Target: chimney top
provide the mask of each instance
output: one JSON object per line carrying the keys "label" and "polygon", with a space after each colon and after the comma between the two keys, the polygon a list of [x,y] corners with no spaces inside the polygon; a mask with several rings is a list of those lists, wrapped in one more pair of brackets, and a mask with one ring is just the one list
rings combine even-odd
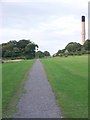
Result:
{"label": "chimney top", "polygon": [[82,22],[85,22],[85,16],[82,16]]}

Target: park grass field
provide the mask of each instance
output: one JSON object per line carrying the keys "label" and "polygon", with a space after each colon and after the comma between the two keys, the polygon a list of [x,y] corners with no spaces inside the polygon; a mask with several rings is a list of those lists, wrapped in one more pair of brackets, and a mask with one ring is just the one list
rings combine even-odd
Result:
{"label": "park grass field", "polygon": [[27,76],[29,70],[34,62],[34,60],[23,60],[25,61],[21,61],[12,63],[6,63],[2,64],[2,77],[3,75],[2,80],[2,111],[3,117],[5,117],[12,113],[13,113],[13,112],[15,109],[15,107],[19,97],[20,97],[21,92],[22,93],[24,82]]}
{"label": "park grass field", "polygon": [[60,58],[54,58],[42,59],[41,61],[43,64],[49,81],[55,94],[57,102],[59,105],[62,113],[65,118],[88,118],[88,57],[86,56],[72,56],[74,57],[70,57],[64,58],[66,57]]}
{"label": "park grass field", "polygon": [[2,112],[2,64],[0,64],[0,118],[1,120]]}

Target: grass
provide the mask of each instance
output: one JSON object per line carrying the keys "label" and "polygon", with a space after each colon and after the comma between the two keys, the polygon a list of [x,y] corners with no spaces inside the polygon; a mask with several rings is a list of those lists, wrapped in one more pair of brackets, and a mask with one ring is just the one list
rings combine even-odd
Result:
{"label": "grass", "polygon": [[1,120],[2,112],[2,64],[0,62],[0,118]]}
{"label": "grass", "polygon": [[88,116],[88,57],[86,56],[79,56],[81,57],[77,57],[59,58],[54,58],[42,59],[41,61],[44,65],[47,75],[49,81],[55,94],[57,102],[59,105],[61,109],[62,113],[65,118],[87,118]]}
{"label": "grass", "polygon": [[3,75],[2,84],[2,111],[3,117],[5,117],[9,115],[14,112],[17,101],[20,96],[22,92],[22,87],[23,89],[24,82],[26,78],[26,76],[28,72],[28,71],[31,67],[34,61],[32,60],[27,60],[18,62],[10,63],[4,63],[2,66],[2,77]]}

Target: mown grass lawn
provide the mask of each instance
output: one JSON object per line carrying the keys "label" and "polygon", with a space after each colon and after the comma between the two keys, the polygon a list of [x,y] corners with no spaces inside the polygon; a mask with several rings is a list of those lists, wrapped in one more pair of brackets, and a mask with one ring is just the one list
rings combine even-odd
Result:
{"label": "mown grass lawn", "polygon": [[20,96],[21,92],[22,93],[24,81],[26,78],[26,76],[29,70],[34,62],[34,60],[25,60],[23,61],[11,63],[4,63],[2,66],[2,111],[3,117],[5,117],[12,113],[15,108],[17,101]]}
{"label": "mown grass lawn", "polygon": [[0,119],[2,115],[2,64],[0,62]]}
{"label": "mown grass lawn", "polygon": [[54,58],[42,59],[41,61],[43,64],[45,68],[47,75],[49,81],[55,94],[57,102],[59,105],[61,109],[63,116],[67,118],[87,118],[88,116],[88,57],[86,56],[82,56],[78,57],[74,56],[75,57],[59,58]]}

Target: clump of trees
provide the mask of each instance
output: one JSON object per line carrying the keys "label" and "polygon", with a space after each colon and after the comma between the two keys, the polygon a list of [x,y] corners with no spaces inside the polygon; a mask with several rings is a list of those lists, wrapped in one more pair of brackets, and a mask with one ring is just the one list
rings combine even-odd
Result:
{"label": "clump of trees", "polygon": [[[37,50],[39,46],[33,42],[29,40],[21,39],[23,40],[19,40],[18,43],[16,40],[10,41],[6,43],[2,43],[0,46],[0,58],[7,59],[32,59],[37,58],[50,57],[50,53],[47,51],[41,52],[43,51],[37,51],[36,53],[36,49]],[[79,43],[75,42],[71,42],[67,44],[65,48],[61,50],[57,50],[59,51],[53,55],[53,57],[58,56],[63,56],[67,57],[69,55],[79,55],[86,54],[90,54],[90,40],[88,39],[87,39],[84,44],[83,46]]]}
{"label": "clump of trees", "polygon": [[66,56],[67,57],[69,55],[79,55],[86,54],[90,54],[90,40],[88,39],[87,39],[84,44],[83,46],[79,43],[75,42],[71,42],[67,44],[65,48],[61,50],[58,50],[58,52],[52,56]]}
{"label": "clump of trees", "polygon": [[41,52],[43,51],[37,51],[36,54],[36,58],[39,58],[50,57],[50,53],[47,51]]}
{"label": "clump of trees", "polygon": [[7,59],[5,58],[10,59],[23,59],[21,58],[26,59],[31,59],[35,58],[35,51],[38,47],[38,45],[33,42],[32,42],[29,40],[21,39],[23,40],[19,40],[18,43],[16,40],[10,41],[6,43],[1,44],[0,46],[2,46],[2,58],[5,59],[3,58]]}
{"label": "clump of trees", "polygon": [[33,42],[29,40],[21,39],[23,40],[19,40],[18,43],[16,40],[10,41],[6,43],[2,43],[0,46],[0,52],[2,56],[0,56],[0,59],[2,57],[4,59],[28,59],[41,58],[50,56],[50,53],[47,51],[41,52],[43,51],[37,51],[37,52],[35,51],[39,49],[38,48],[39,46]]}

